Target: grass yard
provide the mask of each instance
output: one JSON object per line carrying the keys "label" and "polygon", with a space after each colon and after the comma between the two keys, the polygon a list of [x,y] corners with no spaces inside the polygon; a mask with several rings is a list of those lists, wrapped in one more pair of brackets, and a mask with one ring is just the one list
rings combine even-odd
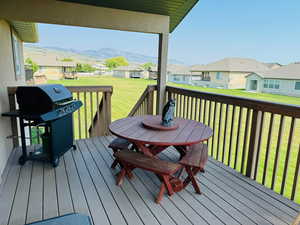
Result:
{"label": "grass yard", "polygon": [[[94,78],[81,78],[77,80],[48,81],[50,83],[59,83],[68,86],[74,85],[78,86],[93,85],[112,85],[114,89],[112,97],[112,119],[115,120],[121,118],[126,117],[141,95],[147,86],[151,84],[156,84],[156,81],[140,79],[129,79],[110,77],[96,77]],[[212,147],[212,140],[214,143],[213,152],[216,159],[216,146],[223,150],[223,140],[226,139],[225,153],[220,155],[219,160],[223,154],[225,154],[225,159],[227,159],[229,148],[228,144],[229,140],[227,133],[232,129],[235,134],[240,133],[238,142],[236,134],[232,141],[230,166],[233,167],[235,159],[235,155],[238,155],[237,162],[237,170],[241,172],[241,151],[244,145],[245,125],[246,112],[242,111],[242,127],[238,129],[237,119],[241,110],[237,110],[234,120],[233,128],[231,126],[231,115],[232,109],[230,105],[228,120],[217,121],[214,128],[214,138],[210,141],[209,146]],[[266,94],[251,93],[241,90],[229,90],[223,89],[205,88],[193,86],[170,83],[169,85],[190,89],[221,94],[238,96],[280,103],[300,105],[300,98],[294,97]],[[300,122],[297,118],[294,137],[292,145],[285,188],[284,195],[290,197],[293,184],[295,170],[300,141]],[[278,115],[274,115],[274,120],[269,157],[267,161],[268,168],[266,168],[266,179],[265,184],[268,188],[271,186],[275,155],[278,136],[280,119]],[[282,180],[288,140],[289,135],[291,118],[287,118],[284,125],[284,135],[280,149],[277,174],[274,188],[278,193],[280,190],[280,184]],[[256,180],[262,184],[262,178],[265,168],[265,162],[267,146],[267,139],[269,134],[270,120],[270,114],[266,112],[264,121],[265,121],[262,132],[262,139],[258,167],[258,171]],[[298,191],[295,201],[300,203],[300,194]],[[225,123],[227,123],[227,132],[224,131]],[[217,112],[219,116],[220,109],[218,105]],[[220,135],[220,144],[216,137]],[[204,121],[208,124],[208,116]],[[300,186],[300,181],[298,181],[298,189]],[[219,126],[221,131],[218,135]],[[224,113],[225,107],[222,108]],[[91,119],[88,120],[90,125]],[[94,112],[97,110],[95,106]],[[209,115],[207,110],[206,115]],[[199,120],[199,118],[193,118]],[[211,127],[213,127],[211,122]]]}
{"label": "grass yard", "polygon": [[[147,85],[156,84],[156,81],[152,80],[138,79],[131,79],[119,78],[107,76],[97,77],[81,78],[78,80],[61,80],[49,81],[49,83],[59,83],[67,86],[70,85],[76,86],[103,85],[113,85],[114,91],[112,97],[112,119],[115,120],[121,118],[126,117],[141,95],[147,86]],[[171,83],[169,85],[190,89],[208,92],[230,95],[238,96],[257,99],[274,102],[289,104],[295,104],[300,105],[300,98],[294,97],[276,95],[268,94],[263,94],[251,93],[241,90],[232,90],[209,88],[207,88]]]}

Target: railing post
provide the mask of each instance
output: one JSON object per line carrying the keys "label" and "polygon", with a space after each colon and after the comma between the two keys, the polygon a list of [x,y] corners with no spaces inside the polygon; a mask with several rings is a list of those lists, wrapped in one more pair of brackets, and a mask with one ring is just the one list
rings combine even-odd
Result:
{"label": "railing post", "polygon": [[[15,148],[19,146],[18,131],[18,129],[17,118],[13,117],[11,117],[11,126],[13,143],[13,147]],[[9,105],[10,111],[16,111],[16,104],[15,91],[8,87],[8,95]]]}
{"label": "railing post", "polygon": [[109,126],[111,123],[112,118],[111,117],[111,94],[110,92],[106,92],[105,95],[105,113],[106,111],[105,116],[106,126],[105,135],[109,135]]}
{"label": "railing post", "polygon": [[251,130],[249,147],[247,161],[246,173],[245,175],[250,178],[253,178],[254,174],[253,175],[254,171],[255,163],[257,159],[257,154],[259,135],[259,129],[261,125],[261,122],[262,112],[257,110],[258,109],[254,109],[253,112],[252,117]]}
{"label": "railing post", "polygon": [[152,115],[154,114],[154,106],[153,108],[154,104],[153,106],[154,102],[154,92],[153,88],[149,88],[148,86],[148,97],[147,95],[148,101],[147,110],[147,114]]}

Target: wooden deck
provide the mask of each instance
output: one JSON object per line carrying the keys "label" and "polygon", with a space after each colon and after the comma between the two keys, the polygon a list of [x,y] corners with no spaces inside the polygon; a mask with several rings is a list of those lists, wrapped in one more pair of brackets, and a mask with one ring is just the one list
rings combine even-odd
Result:
{"label": "wooden deck", "polygon": [[[159,189],[159,182],[153,174],[139,170],[134,171],[135,177],[130,182],[126,179],[121,188],[116,186],[114,175],[118,170],[111,170],[112,156],[107,146],[112,137],[102,137],[77,141],[78,150],[68,152],[62,159],[58,168],[54,169],[49,165],[38,162],[28,162],[23,168],[16,164],[20,151],[16,151],[12,156],[8,167],[5,171],[0,198],[0,225],[21,225],[39,220],[75,212],[90,215],[95,225],[105,225],[109,224],[116,225],[128,224],[132,225],[145,224],[153,225],[158,224],[216,224],[290,224],[300,210],[300,206],[286,199],[266,188],[215,161],[210,159],[206,169],[206,173],[198,176],[203,194],[199,195],[195,194],[191,186],[185,190],[170,197],[165,196],[160,205],[154,203],[154,199]],[[173,158],[178,157],[173,150],[169,149],[161,154],[162,158]]]}

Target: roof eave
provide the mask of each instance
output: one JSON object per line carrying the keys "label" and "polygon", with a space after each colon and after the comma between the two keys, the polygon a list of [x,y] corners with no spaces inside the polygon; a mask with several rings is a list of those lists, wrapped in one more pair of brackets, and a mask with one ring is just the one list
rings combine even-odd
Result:
{"label": "roof eave", "polygon": [[36,23],[28,22],[12,21],[8,21],[18,35],[20,39],[24,42],[31,43],[35,43],[39,41],[38,30],[37,24]]}

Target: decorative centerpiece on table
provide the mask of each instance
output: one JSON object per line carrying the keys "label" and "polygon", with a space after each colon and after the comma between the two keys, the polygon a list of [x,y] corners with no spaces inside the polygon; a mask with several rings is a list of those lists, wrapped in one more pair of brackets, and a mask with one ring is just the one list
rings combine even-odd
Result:
{"label": "decorative centerpiece on table", "polygon": [[175,100],[171,99],[166,103],[166,104],[163,109],[162,116],[162,121],[161,125],[165,127],[172,127],[174,124],[174,118],[175,104],[176,104]]}
{"label": "decorative centerpiece on table", "polygon": [[142,122],[142,123],[146,128],[158,130],[174,130],[178,128],[180,126],[176,123],[176,119],[174,117],[175,106],[176,104],[175,100],[171,99],[166,104],[163,109],[162,115],[160,116],[147,116]]}

